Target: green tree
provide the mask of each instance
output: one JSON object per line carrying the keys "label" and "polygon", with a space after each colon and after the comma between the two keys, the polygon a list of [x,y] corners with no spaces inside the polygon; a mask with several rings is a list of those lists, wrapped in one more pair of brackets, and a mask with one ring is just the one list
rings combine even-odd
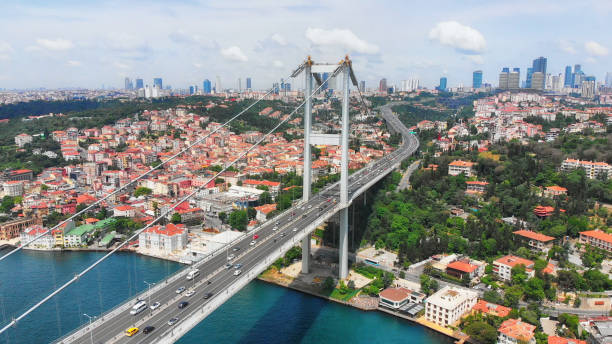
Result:
{"label": "green tree", "polygon": [[333,278],[328,276],[324,281],[322,286],[323,290],[329,291],[332,290],[335,286],[334,280]]}
{"label": "green tree", "polygon": [[488,323],[484,321],[474,321],[469,324],[464,328],[464,332],[479,343],[486,344],[492,344],[496,343],[497,337],[497,329]]}
{"label": "green tree", "polygon": [[174,224],[180,224],[182,221],[181,215],[180,214],[175,212],[171,217],[171,222]]}
{"label": "green tree", "polygon": [[497,291],[493,290],[486,290],[483,295],[483,299],[488,302],[496,304],[500,304],[504,301],[503,300],[501,296]]}
{"label": "green tree", "polygon": [[509,307],[513,307],[513,308],[517,307],[519,302],[522,298],[524,293],[522,287],[519,285],[513,285],[505,290],[504,299],[504,305]]}
{"label": "green tree", "polygon": [[152,190],[150,188],[144,187],[138,187],[134,192],[134,197],[138,197],[142,195],[148,195],[152,194]]}
{"label": "green tree", "polygon": [[269,192],[265,191],[259,196],[259,204],[261,205],[268,204],[272,203],[272,198]]}
{"label": "green tree", "polygon": [[536,277],[533,277],[526,282],[524,286],[524,293],[527,299],[539,302],[543,300],[546,296],[544,292],[544,282],[540,279]]}
{"label": "green tree", "polygon": [[236,229],[240,231],[245,231],[248,223],[248,215],[246,210],[235,210],[230,214],[229,219],[229,223],[232,227],[232,228]]}
{"label": "green tree", "polygon": [[516,285],[520,285],[524,283],[527,279],[528,277],[525,266],[522,264],[516,264],[511,270],[511,277],[512,283]]}

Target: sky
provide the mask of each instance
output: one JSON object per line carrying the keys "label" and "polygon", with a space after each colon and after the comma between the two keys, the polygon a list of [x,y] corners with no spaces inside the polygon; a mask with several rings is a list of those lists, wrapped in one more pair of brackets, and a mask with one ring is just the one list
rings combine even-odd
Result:
{"label": "sky", "polygon": [[[581,64],[584,72],[602,81],[606,72],[612,72],[612,36],[609,31],[612,20],[612,1],[608,0],[523,0],[503,1],[487,0],[377,1],[261,0],[146,0],[53,0],[2,0],[0,8],[0,89],[84,87],[88,88],[123,87],[125,77],[145,79],[145,84],[151,84],[154,77],[163,77],[164,84],[179,88],[202,84],[204,78],[214,82],[219,75],[223,87],[237,87],[239,78],[251,77],[255,89],[267,89],[274,82],[287,77],[310,54],[315,62],[337,63],[348,53],[358,79],[366,81],[366,87],[375,88],[383,76],[391,86],[409,78],[418,78],[425,87],[437,86],[440,76],[448,77],[448,86],[471,85],[473,70],[483,70],[483,81],[496,84],[502,67],[520,67],[522,80],[533,59],[542,56],[548,57],[548,73],[563,73],[566,65]],[[294,88],[302,87],[303,80],[293,80]]]}

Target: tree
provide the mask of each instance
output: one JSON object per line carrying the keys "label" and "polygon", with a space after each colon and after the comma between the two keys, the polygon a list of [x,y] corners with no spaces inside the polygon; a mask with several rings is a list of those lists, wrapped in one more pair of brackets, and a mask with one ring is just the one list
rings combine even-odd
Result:
{"label": "tree", "polygon": [[333,289],[335,285],[334,280],[333,278],[328,276],[324,281],[322,287],[324,290],[328,291]]}
{"label": "tree", "polygon": [[174,224],[178,224],[182,222],[182,218],[180,214],[175,212],[171,217],[171,222]]}
{"label": "tree", "polygon": [[538,301],[542,301],[546,296],[544,292],[544,282],[540,279],[536,277],[530,279],[525,283],[524,288],[524,293],[527,298],[531,300]]}
{"label": "tree", "polygon": [[229,223],[232,227],[232,228],[236,229],[240,231],[245,231],[248,223],[248,218],[247,211],[245,210],[235,210],[230,214],[229,219]]}
{"label": "tree", "polygon": [[497,329],[488,323],[484,321],[474,321],[469,324],[464,328],[464,332],[470,335],[474,339],[478,342],[484,344],[491,344],[496,343],[497,337]]}
{"label": "tree", "polygon": [[513,285],[505,290],[504,301],[504,305],[509,307],[513,307],[513,308],[517,307],[520,300],[522,299],[523,295],[523,290],[521,286],[519,285]]}
{"label": "tree", "polygon": [[255,219],[257,214],[257,210],[256,209],[252,207],[248,207],[247,210],[247,214],[249,219]]}
{"label": "tree", "polygon": [[50,187],[45,184],[41,184],[41,191],[47,191],[49,188]]}
{"label": "tree", "polygon": [[272,202],[272,198],[269,192],[265,191],[259,196],[259,203],[260,205],[273,203]]}
{"label": "tree", "polygon": [[493,290],[486,290],[483,295],[483,299],[488,302],[496,304],[500,304],[504,301],[503,300],[501,296],[497,291]]}
{"label": "tree", "polygon": [[518,285],[522,284],[526,281],[528,277],[525,266],[522,264],[516,264],[511,270],[511,279],[513,284]]}
{"label": "tree", "polygon": [[142,195],[148,195],[152,194],[152,190],[150,188],[144,187],[138,187],[134,192],[134,197],[138,197]]}
{"label": "tree", "polygon": [[225,222],[227,218],[227,213],[223,212],[220,212],[218,215],[219,219],[223,222],[221,223],[225,223]]}

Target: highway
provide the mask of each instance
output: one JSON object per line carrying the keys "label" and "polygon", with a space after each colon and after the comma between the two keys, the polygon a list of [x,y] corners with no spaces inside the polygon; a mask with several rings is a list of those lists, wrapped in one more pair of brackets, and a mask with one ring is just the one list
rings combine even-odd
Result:
{"label": "highway", "polygon": [[[148,343],[157,342],[180,323],[194,312],[203,311],[203,306],[213,301],[218,296],[228,292],[228,288],[239,278],[247,274],[254,279],[252,269],[267,257],[289,241],[300,244],[294,237],[299,230],[320,219],[323,214],[338,206],[339,196],[339,183],[335,183],[316,194],[306,203],[301,202],[230,244],[223,254],[218,254],[195,264],[191,267],[177,272],[178,276],[161,281],[159,286],[152,287],[151,295],[145,293],[140,297],[147,302],[147,309],[136,315],[131,315],[128,307],[135,304],[136,300],[132,299],[123,304],[123,308],[104,315],[93,323],[93,332],[86,325],[58,341],[62,343]],[[364,191],[368,182],[383,174],[387,174],[400,162],[415,152],[419,144],[417,140],[390,110],[391,103],[380,108],[383,117],[392,128],[402,134],[403,143],[393,152],[349,176],[349,199],[353,199]],[[235,276],[235,267],[224,268],[228,261],[228,256],[233,254],[237,257],[230,260],[232,264],[242,264],[240,276]],[[186,280],[186,273],[195,266],[200,270],[200,275],[192,280]],[[124,334],[125,330],[134,326],[141,330],[130,338]],[[162,305],[152,312],[148,306],[158,301]],[[142,330],[147,326],[156,327],[150,334],[144,334]],[[175,317],[179,319],[177,324],[169,325],[168,320]],[[186,300],[188,305],[180,310],[178,304]],[[193,296],[185,296],[188,290],[196,291]],[[175,291],[181,287],[186,287],[185,291],[179,294]],[[254,232],[259,236],[251,246]],[[209,293],[213,294],[209,297],[204,297]]]}

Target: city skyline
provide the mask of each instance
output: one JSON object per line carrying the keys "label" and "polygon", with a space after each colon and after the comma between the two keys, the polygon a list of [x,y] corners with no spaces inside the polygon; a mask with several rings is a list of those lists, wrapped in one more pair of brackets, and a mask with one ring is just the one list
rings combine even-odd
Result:
{"label": "city skyline", "polygon": [[[496,84],[501,68],[510,65],[526,70],[535,58],[543,56],[548,59],[548,73],[563,73],[566,65],[580,64],[600,81],[612,68],[608,57],[612,41],[601,29],[612,12],[612,3],[594,0],[577,3],[562,1],[552,4],[522,1],[512,5],[498,2],[481,5],[446,2],[444,6],[429,4],[412,5],[389,2],[379,5],[291,1],[283,7],[264,1],[235,4],[216,2],[183,1],[169,5],[156,1],[137,1],[119,6],[114,1],[101,1],[91,4],[63,0],[50,6],[43,3],[24,5],[9,1],[2,4],[2,27],[13,36],[0,38],[0,89],[81,87],[98,88],[102,85],[122,88],[125,76],[150,80],[158,76],[175,88],[186,88],[218,75],[231,89],[239,78],[253,77],[253,89],[264,89],[285,76],[310,53],[317,61],[333,62],[348,52],[361,73],[357,78],[375,86],[382,77],[387,78],[389,85],[400,85],[402,80],[417,78],[428,88],[438,86],[440,76],[448,77],[448,88],[472,84],[472,71],[483,70],[483,83]],[[258,13],[280,19],[273,23],[256,18]],[[589,21],[570,20],[577,13],[590,17]],[[411,25],[363,25],[362,23],[407,23]],[[37,19],[26,27],[18,24],[27,19]],[[538,30],[544,24],[551,30]]]}

